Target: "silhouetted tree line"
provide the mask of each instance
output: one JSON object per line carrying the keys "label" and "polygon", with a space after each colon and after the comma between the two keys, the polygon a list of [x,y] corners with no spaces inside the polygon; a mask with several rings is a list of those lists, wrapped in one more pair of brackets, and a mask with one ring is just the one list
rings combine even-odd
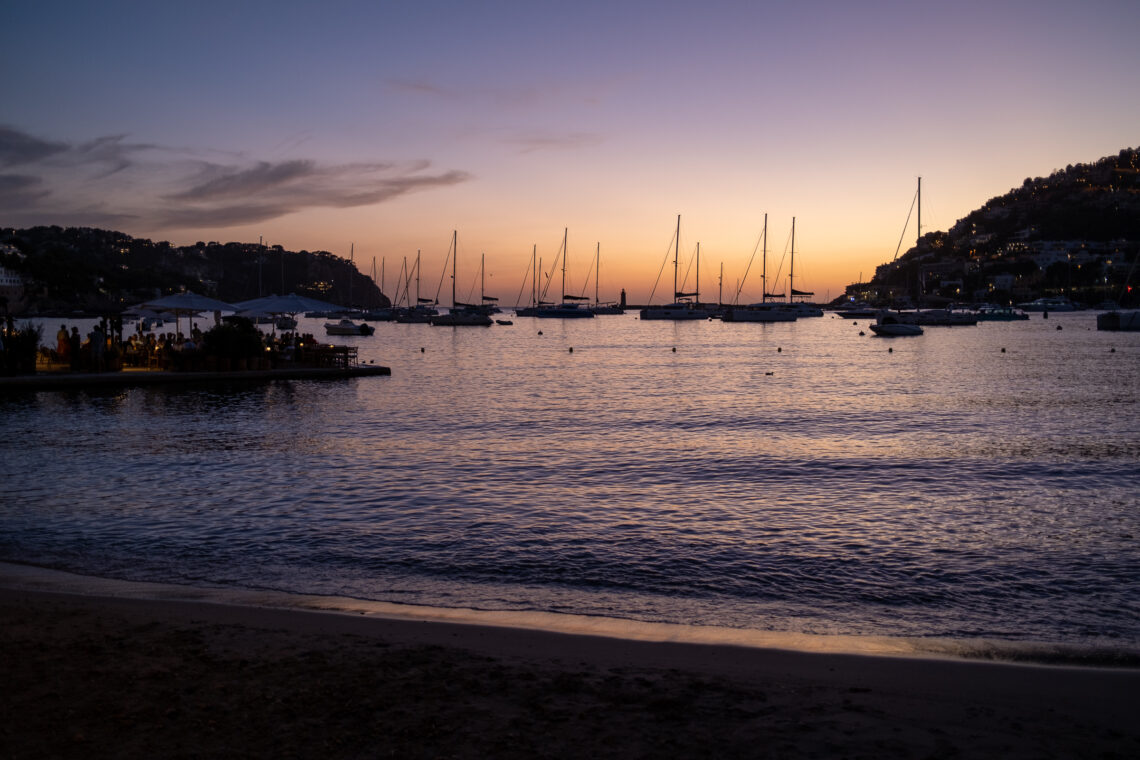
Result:
{"label": "silhouetted tree line", "polygon": [[0,242],[13,246],[17,253],[0,253],[0,265],[23,276],[26,283],[26,314],[79,310],[95,312],[118,310],[160,295],[185,290],[202,293],[231,303],[274,293],[296,293],[348,306],[379,307],[390,305],[377,286],[346,259],[325,251],[288,251],[279,246],[244,243],[199,242],[191,246],[178,246],[101,229],[43,226],[24,229],[0,229]]}

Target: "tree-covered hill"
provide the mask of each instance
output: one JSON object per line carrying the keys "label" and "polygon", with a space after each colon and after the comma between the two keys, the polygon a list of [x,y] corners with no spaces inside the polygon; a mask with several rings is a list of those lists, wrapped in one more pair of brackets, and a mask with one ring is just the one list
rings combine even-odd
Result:
{"label": "tree-covered hill", "polygon": [[1134,271],[1140,243],[1140,149],[1126,149],[1093,163],[1072,165],[1043,178],[1026,178],[1021,186],[991,200],[956,223],[950,230],[924,234],[916,245],[894,261],[879,267],[872,282],[849,287],[848,293],[882,301],[914,300],[932,297],[969,301],[974,300],[1014,301],[1042,295],[1063,295],[1091,304],[1106,300],[1121,300],[1134,305],[1139,284]]}
{"label": "tree-covered hill", "polygon": [[358,271],[348,260],[325,251],[286,251],[281,247],[256,244],[204,242],[178,247],[107,230],[51,226],[25,229],[0,229],[0,266],[23,277],[25,284],[23,301],[18,310],[26,314],[65,311],[114,311],[163,294],[187,289],[231,303],[273,293],[296,293],[341,304],[370,308],[389,305],[372,280]]}

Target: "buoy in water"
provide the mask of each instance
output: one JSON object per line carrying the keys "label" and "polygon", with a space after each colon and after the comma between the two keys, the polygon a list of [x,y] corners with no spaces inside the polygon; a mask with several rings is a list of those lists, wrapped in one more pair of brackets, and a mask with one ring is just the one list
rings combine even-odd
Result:
{"label": "buoy in water", "polygon": [[893,353],[893,347],[889,347],[891,348],[888,348],[888,353]]}
{"label": "buoy in water", "polygon": [[543,336],[543,331],[539,330],[537,334],[541,336],[542,334]]}
{"label": "buoy in water", "polygon": [[1056,329],[1059,331],[1062,330],[1062,325],[1057,325]]}
{"label": "buoy in water", "polygon": [[782,347],[778,347],[777,350],[778,353],[782,352]]}
{"label": "buoy in water", "polygon": [[424,353],[425,351],[424,347],[421,347],[420,351],[422,352],[420,353]]}
{"label": "buoy in water", "polygon": [[770,376],[774,375],[774,372],[768,371],[770,372],[765,372],[765,374],[766,376]]}
{"label": "buoy in water", "polygon": [[573,347],[569,347],[568,351],[569,353],[573,353]]}
{"label": "buoy in water", "polygon": [[1001,353],[1006,353],[1006,348],[1002,347],[1001,349]]}
{"label": "buoy in water", "polygon": [[865,334],[865,332],[861,330],[859,333],[860,336],[864,336]]}
{"label": "buoy in water", "polygon": [[1110,351],[1110,353],[1114,353],[1116,352],[1115,348],[1111,348]]}
{"label": "buoy in water", "polygon": [[672,347],[672,352],[676,353],[676,347]]}

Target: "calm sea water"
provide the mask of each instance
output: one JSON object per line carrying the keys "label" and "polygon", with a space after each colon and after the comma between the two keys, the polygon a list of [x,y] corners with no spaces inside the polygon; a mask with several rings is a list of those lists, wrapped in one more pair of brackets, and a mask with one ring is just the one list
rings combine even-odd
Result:
{"label": "calm sea water", "polygon": [[[884,339],[831,315],[784,325],[642,322],[633,315],[567,321],[515,318],[513,327],[451,328],[380,323],[372,337],[336,339],[358,345],[362,359],[393,367],[391,378],[86,392],[8,393],[0,398],[0,559],[117,578],[321,594],[445,607],[563,612],[627,619],[820,634],[906,637],[1069,653],[1079,659],[1140,663],[1140,334],[1096,332],[1094,313],[1079,313],[963,328],[929,328],[921,338]],[[301,325],[320,336],[321,319]]]}

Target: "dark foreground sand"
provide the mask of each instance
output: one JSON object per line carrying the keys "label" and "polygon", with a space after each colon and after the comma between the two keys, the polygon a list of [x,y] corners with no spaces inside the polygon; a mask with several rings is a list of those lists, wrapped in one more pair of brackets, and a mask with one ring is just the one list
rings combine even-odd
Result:
{"label": "dark foreground sand", "polygon": [[706,645],[640,642],[500,628],[177,601],[103,597],[0,588],[0,758],[97,757],[543,758],[734,757],[915,757],[1140,758],[1140,672],[823,654]]}

